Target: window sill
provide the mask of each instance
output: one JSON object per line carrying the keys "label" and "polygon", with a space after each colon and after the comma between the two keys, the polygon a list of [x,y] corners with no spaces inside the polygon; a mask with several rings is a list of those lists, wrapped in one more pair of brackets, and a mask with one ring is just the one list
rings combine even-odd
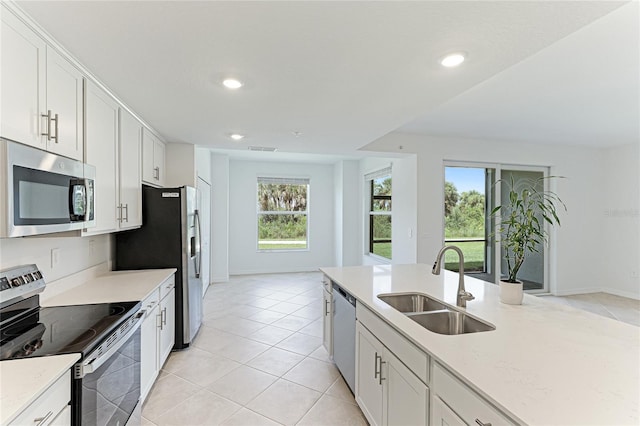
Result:
{"label": "window sill", "polygon": [[379,264],[392,264],[392,259],[389,259],[375,254],[369,253],[365,253],[365,255],[364,256],[372,260],[370,261]]}

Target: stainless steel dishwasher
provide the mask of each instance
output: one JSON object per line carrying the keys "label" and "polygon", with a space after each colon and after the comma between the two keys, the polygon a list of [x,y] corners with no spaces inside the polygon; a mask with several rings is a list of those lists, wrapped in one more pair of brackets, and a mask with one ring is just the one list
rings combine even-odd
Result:
{"label": "stainless steel dishwasher", "polygon": [[332,323],[333,333],[333,358],[335,363],[352,392],[355,393],[355,348],[356,302],[355,298],[338,285],[333,282],[333,319]]}

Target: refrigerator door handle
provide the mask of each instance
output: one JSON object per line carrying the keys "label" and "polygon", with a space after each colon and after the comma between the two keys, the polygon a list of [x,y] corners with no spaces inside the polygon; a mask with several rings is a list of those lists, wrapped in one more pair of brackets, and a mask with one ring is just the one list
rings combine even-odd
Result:
{"label": "refrigerator door handle", "polygon": [[200,278],[201,270],[202,255],[201,248],[201,230],[199,212],[196,208],[194,216],[194,219],[196,227],[196,233],[194,237],[192,237],[192,254],[196,256],[195,261],[195,274],[196,278]]}

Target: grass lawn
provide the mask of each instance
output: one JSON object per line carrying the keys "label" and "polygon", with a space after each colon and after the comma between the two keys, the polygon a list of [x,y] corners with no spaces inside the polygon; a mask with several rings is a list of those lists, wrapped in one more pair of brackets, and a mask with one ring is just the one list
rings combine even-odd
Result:
{"label": "grass lawn", "polygon": [[284,241],[276,243],[264,242],[258,241],[258,249],[261,250],[307,250],[307,243],[303,241],[292,242],[288,243]]}
{"label": "grass lawn", "polygon": [[374,243],[373,252],[373,254],[390,259],[391,259],[392,251],[391,243]]}
{"label": "grass lawn", "polygon": [[[484,267],[484,242],[477,242],[467,242],[447,243],[447,245],[454,245],[459,247],[462,251],[464,255],[465,263],[464,265],[465,271],[482,271]],[[458,257],[456,252],[450,250],[445,253],[445,269],[458,272]]]}

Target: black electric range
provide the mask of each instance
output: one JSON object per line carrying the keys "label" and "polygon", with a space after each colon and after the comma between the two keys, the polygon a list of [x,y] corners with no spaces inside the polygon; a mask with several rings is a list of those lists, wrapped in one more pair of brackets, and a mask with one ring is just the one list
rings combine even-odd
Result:
{"label": "black electric range", "polygon": [[71,406],[72,424],[78,425],[139,424],[140,371],[140,325],[143,314],[140,301],[44,307],[39,305],[39,294],[45,287],[44,277],[34,264],[0,271],[0,360],[18,359],[76,353],[80,355],[80,360],[74,367],[72,373]]}

